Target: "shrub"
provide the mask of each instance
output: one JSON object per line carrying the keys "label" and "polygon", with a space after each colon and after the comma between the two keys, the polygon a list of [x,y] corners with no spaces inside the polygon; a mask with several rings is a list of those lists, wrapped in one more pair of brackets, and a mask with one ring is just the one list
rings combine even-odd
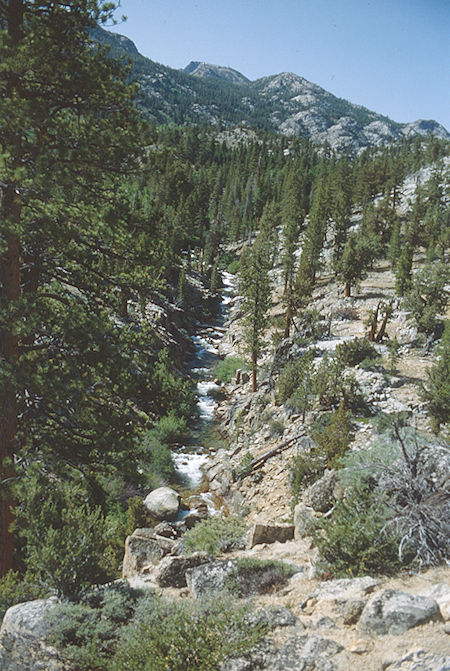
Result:
{"label": "shrub", "polygon": [[217,556],[218,554],[243,547],[245,534],[247,530],[245,522],[240,518],[230,516],[225,518],[220,516],[216,516],[200,522],[185,534],[184,541],[186,549],[191,552],[203,551],[213,556]]}
{"label": "shrub", "polygon": [[105,519],[99,507],[90,507],[86,501],[86,494],[79,486],[54,480],[50,482],[30,482],[26,502],[18,513],[18,526],[20,533],[26,544],[27,564],[31,571],[37,574],[41,583],[61,596],[71,599],[76,599],[92,585],[104,582],[110,577],[105,569],[104,552],[107,544]]}
{"label": "shrub", "polygon": [[332,314],[332,318],[339,321],[356,320],[360,317],[357,309],[353,307],[349,306],[343,306],[334,310]]}
{"label": "shrub", "polygon": [[287,363],[279,377],[277,389],[277,400],[282,403],[292,398],[295,392],[303,386],[306,381],[312,379],[312,364],[314,356],[310,351]]}
{"label": "shrub", "polygon": [[22,576],[17,572],[10,570],[0,579],[0,624],[7,609],[16,604],[27,601],[42,598],[48,595],[48,590],[38,585],[38,581],[36,577],[30,574],[26,574]]}
{"label": "shrub", "polygon": [[382,360],[383,359],[379,356],[372,358],[368,357],[362,360],[359,366],[362,370],[371,371],[378,371],[383,372]]}
{"label": "shrub", "polygon": [[149,512],[144,503],[141,497],[131,497],[128,501],[128,506],[126,516],[126,535],[130,535],[138,528],[145,528],[150,526],[150,519]]}
{"label": "shrub", "polygon": [[245,369],[247,368],[246,364],[244,360],[238,357],[232,356],[228,356],[223,360],[219,362],[215,367],[213,371],[213,376],[221,382],[224,383],[229,383],[235,375],[238,369]]}
{"label": "shrub", "polygon": [[185,417],[177,416],[175,413],[171,412],[169,414],[162,417],[158,420],[155,430],[159,440],[164,444],[170,444],[182,441],[187,431],[187,423]]}
{"label": "shrub", "polygon": [[239,464],[235,470],[235,474],[238,479],[244,477],[248,473],[250,465],[253,460],[253,455],[248,451],[244,453],[244,454],[239,463]]}
{"label": "shrub", "polygon": [[238,259],[234,259],[227,265],[227,270],[229,273],[234,275],[238,273],[240,266],[240,262]]}
{"label": "shrub", "polygon": [[303,490],[320,478],[324,470],[324,462],[320,455],[313,450],[312,452],[295,456],[291,461],[290,468],[290,485],[294,504],[297,502]]}
{"label": "shrub", "polygon": [[368,487],[360,487],[349,490],[346,498],[338,503],[331,517],[321,519],[317,524],[317,528],[313,533],[313,539],[322,557],[335,576],[356,576],[377,573],[387,573],[398,568],[412,558],[409,552],[403,563],[399,558],[398,550],[401,536],[387,526],[389,511],[385,497],[369,491]]}
{"label": "shrub", "polygon": [[51,634],[48,641],[59,650],[63,658],[76,666],[79,671],[110,671],[110,659],[113,654],[119,636],[120,628],[133,617],[138,601],[142,597],[142,593],[132,589],[125,585],[117,584],[93,591],[86,595],[81,603],[63,603],[58,605],[46,616],[51,625]]}
{"label": "shrub", "polygon": [[151,488],[155,488],[174,479],[175,475],[175,467],[170,449],[160,441],[156,432],[152,429],[147,435],[144,440],[143,448],[144,460],[143,465],[145,469],[144,474],[147,484]]}
{"label": "shrub", "polygon": [[243,558],[237,560],[236,565],[226,579],[225,583],[227,588],[235,595],[242,598],[258,594],[267,593],[285,585],[288,580],[296,571],[293,567],[288,564],[279,561],[269,560],[262,560],[251,558]]}
{"label": "shrub", "polygon": [[325,352],[314,378],[314,391],[318,398],[320,405],[324,408],[336,408],[342,399],[346,407],[355,412],[359,411],[365,413],[369,412],[367,404],[357,381],[353,375],[344,375],[344,365],[341,359],[337,356],[331,357]]}
{"label": "shrub", "polygon": [[354,338],[353,340],[345,341],[341,343],[337,346],[335,355],[344,365],[351,366],[355,366],[359,364],[366,358],[375,359],[378,357],[378,353],[370,341],[365,338]]}
{"label": "shrub", "polygon": [[345,458],[345,467],[341,472],[341,479],[355,488],[365,485],[370,487],[376,500],[380,499],[389,501],[385,523],[386,533],[398,540],[397,551],[401,559],[409,558],[417,565],[437,565],[450,559],[450,541],[448,533],[448,520],[450,513],[450,504],[445,487],[446,475],[449,463],[448,448],[438,444],[430,445],[427,437],[421,438],[411,427],[403,426],[394,416],[387,431],[368,449],[348,453]]}
{"label": "shrub", "polygon": [[327,468],[338,468],[342,466],[342,458],[349,448],[351,439],[351,433],[350,414],[346,408],[343,401],[341,401],[336,411],[331,415],[329,425],[322,431],[313,430],[313,437],[317,444],[317,451],[326,462]]}
{"label": "shrub", "polygon": [[261,623],[250,623],[248,608],[234,605],[227,601],[217,600],[201,603],[197,601],[192,603],[176,601],[171,602],[153,597],[148,597],[140,606],[132,623],[123,630],[115,656],[109,669],[115,671],[217,671],[222,660],[231,655],[241,655],[250,650],[267,630]]}

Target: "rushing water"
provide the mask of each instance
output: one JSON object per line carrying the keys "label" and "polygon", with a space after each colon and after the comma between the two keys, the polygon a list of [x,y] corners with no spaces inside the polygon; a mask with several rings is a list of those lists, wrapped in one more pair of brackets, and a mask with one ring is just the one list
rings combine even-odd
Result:
{"label": "rushing water", "polygon": [[[212,324],[198,324],[198,331],[191,337],[195,351],[193,358],[188,363],[189,368],[197,384],[197,406],[199,419],[191,434],[189,444],[182,447],[180,451],[173,455],[177,470],[188,489],[194,490],[201,485],[203,478],[202,467],[206,462],[212,450],[201,444],[202,439],[213,425],[215,411],[217,404],[214,395],[221,389],[212,378],[212,370],[219,360],[218,349],[223,333],[223,325],[228,315],[234,289],[235,276],[225,272],[222,277],[223,281],[222,299],[217,320]],[[203,493],[202,496],[210,509],[215,508],[210,493]]]}

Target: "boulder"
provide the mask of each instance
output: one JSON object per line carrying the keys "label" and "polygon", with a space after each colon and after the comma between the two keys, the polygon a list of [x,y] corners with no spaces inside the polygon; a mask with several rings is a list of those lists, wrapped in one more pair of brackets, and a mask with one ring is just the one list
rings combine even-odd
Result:
{"label": "boulder", "polygon": [[270,667],[270,671],[307,671],[314,669],[314,671],[332,671],[335,667],[332,661],[332,657],[339,653],[344,648],[339,644],[332,640],[327,639],[317,635],[310,636],[300,634],[289,638],[281,647],[273,663]]}
{"label": "boulder", "polygon": [[307,489],[304,496],[304,502],[315,511],[324,513],[331,509],[335,502],[334,490],[337,483],[337,478],[335,470],[326,471],[322,478],[321,478]]}
{"label": "boulder", "polygon": [[183,556],[175,557],[168,556],[162,559],[155,570],[155,577],[157,584],[161,587],[175,587],[177,588],[186,587],[186,570],[203,565],[211,561],[210,556],[205,553],[196,553],[187,557]]}
{"label": "boulder", "polygon": [[156,525],[153,529],[154,534],[161,537],[169,538],[174,540],[179,537],[179,535],[177,527],[168,522],[163,521]]}
{"label": "boulder", "polygon": [[234,656],[227,659],[219,665],[219,671],[266,671],[272,668],[271,664],[276,654],[276,649],[273,643],[266,639],[262,639],[255,644],[248,652],[241,655]]}
{"label": "boulder", "polygon": [[169,487],[160,487],[150,492],[144,500],[144,504],[151,514],[158,520],[162,520],[173,521],[177,518],[180,506],[181,497],[176,491]]}
{"label": "boulder", "polygon": [[437,603],[443,620],[446,622],[450,620],[450,586],[446,583],[440,583],[433,586],[421,595],[431,598],[435,600]]}
{"label": "boulder", "polygon": [[277,542],[283,543],[294,538],[294,526],[286,524],[281,525],[265,524],[255,523],[249,532],[247,539],[247,548],[250,549],[256,545],[264,543],[271,544]]}
{"label": "boulder", "polygon": [[397,660],[389,663],[383,663],[383,669],[386,671],[447,671],[450,667],[450,657],[449,657],[427,652],[421,649],[411,651]]}
{"label": "boulder", "polygon": [[333,606],[333,610],[341,619],[344,625],[352,625],[357,623],[362,613],[366,602],[362,599],[353,598],[351,599],[342,599],[336,600]]}
{"label": "boulder", "polygon": [[399,635],[416,626],[432,620],[441,619],[436,601],[424,596],[413,595],[399,590],[385,589],[376,593],[365,606],[357,627],[363,632],[368,634],[383,635],[389,634],[394,635]]}
{"label": "boulder", "polygon": [[257,624],[264,624],[270,631],[279,627],[290,627],[295,626],[296,628],[303,629],[304,627],[298,617],[290,610],[280,605],[274,604],[262,608],[254,612],[247,618],[250,625]]}
{"label": "boulder", "polygon": [[45,616],[57,605],[58,601],[55,597],[48,599],[43,599],[22,603],[9,608],[4,617],[0,630],[0,670],[5,671],[64,671],[67,667],[61,659],[57,650],[46,644],[45,637],[49,634],[51,625],[47,622]]}
{"label": "boulder", "polygon": [[311,533],[315,525],[316,518],[313,509],[300,502],[295,506],[294,513],[294,536],[296,540],[303,538]]}
{"label": "boulder", "polygon": [[186,570],[185,574],[187,586],[194,597],[198,598],[213,592],[219,592],[225,590],[225,578],[232,572],[234,564],[232,561],[215,561],[210,563],[192,568]]}
{"label": "boulder", "polygon": [[359,599],[373,592],[378,585],[378,581],[372,577],[367,576],[358,578],[347,578],[328,581],[324,582],[317,591],[310,595],[307,599],[314,598],[318,601],[323,601],[348,600]]}
{"label": "boulder", "polygon": [[162,537],[155,534],[153,529],[141,528],[143,529],[136,529],[131,536],[127,537],[125,543],[125,551],[123,563],[122,576],[128,578],[143,573],[146,568],[157,563],[174,549],[174,541],[168,538]]}

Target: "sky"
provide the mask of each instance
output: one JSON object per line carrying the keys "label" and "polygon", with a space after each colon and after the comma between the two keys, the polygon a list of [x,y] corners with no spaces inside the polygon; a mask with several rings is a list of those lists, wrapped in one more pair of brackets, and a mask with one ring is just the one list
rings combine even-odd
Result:
{"label": "sky", "polygon": [[450,130],[450,0],[122,0],[116,18],[126,15],[128,20],[106,28],[127,36],[132,40],[142,54],[157,62],[175,68],[183,68],[192,60],[233,67],[251,80],[285,71],[293,72],[322,87],[335,95],[385,115],[396,121],[407,122],[423,119],[434,119]]}

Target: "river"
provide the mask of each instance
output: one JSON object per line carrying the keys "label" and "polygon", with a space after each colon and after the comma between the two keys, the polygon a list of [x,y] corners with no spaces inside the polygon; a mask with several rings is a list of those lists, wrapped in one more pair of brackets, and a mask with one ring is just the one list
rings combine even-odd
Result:
{"label": "river", "polygon": [[[198,419],[192,426],[189,438],[179,451],[175,452],[173,456],[177,471],[187,490],[195,491],[199,489],[203,480],[202,466],[206,463],[211,453],[217,450],[218,445],[202,444],[206,436],[209,442],[213,442],[208,434],[212,434],[214,423],[214,416],[217,405],[215,398],[220,391],[220,387],[213,380],[213,369],[220,359],[218,352],[218,347],[225,331],[224,325],[229,315],[231,302],[235,291],[236,277],[226,271],[222,275],[223,287],[221,291],[221,301],[216,320],[210,324],[198,323],[196,332],[191,337],[194,347],[195,354],[187,363],[192,376],[196,381]],[[217,512],[217,508],[208,492],[198,494],[205,500],[211,513]]]}

